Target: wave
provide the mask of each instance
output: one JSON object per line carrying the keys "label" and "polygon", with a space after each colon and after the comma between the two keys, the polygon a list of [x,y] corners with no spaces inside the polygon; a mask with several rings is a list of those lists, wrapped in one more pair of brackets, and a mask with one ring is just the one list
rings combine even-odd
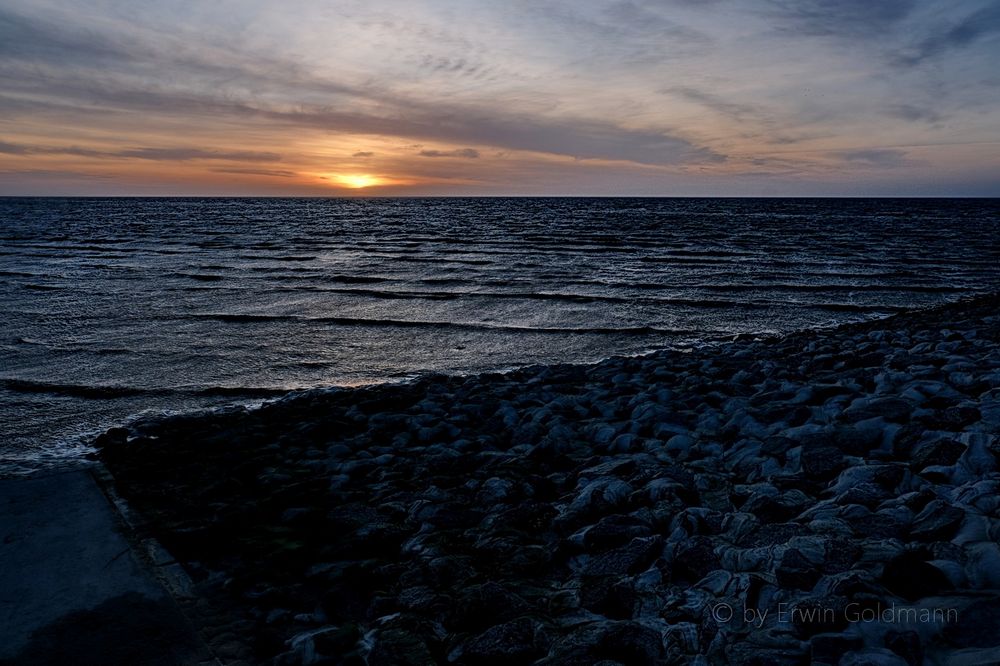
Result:
{"label": "wave", "polygon": [[7,379],[2,381],[5,389],[16,393],[35,394],[46,394],[89,399],[110,399],[145,396],[266,397],[273,397],[287,394],[292,389],[286,388],[209,386],[203,387],[185,387],[173,389],[157,388],[148,388],[114,385],[87,385],[18,379]]}
{"label": "wave", "polygon": [[241,259],[278,261],[285,262],[302,262],[315,260],[319,257],[313,256],[278,255],[253,255],[245,254],[240,256]]}
{"label": "wave", "polygon": [[785,307],[808,308],[838,311],[871,311],[898,310],[900,306],[877,304],[802,302],[779,300],[738,300],[711,298],[691,298],[588,294],[541,292],[417,291],[333,288],[317,286],[288,287],[280,291],[302,291],[334,293],[386,300],[430,300],[434,301],[468,299],[503,300],[530,300],[575,303],[642,304],[664,306],[674,306],[694,308],[755,310]]}
{"label": "wave", "polygon": [[542,327],[463,322],[408,320],[381,318],[330,317],[309,317],[297,315],[279,315],[212,313],[188,315],[187,318],[215,320],[230,323],[288,322],[301,323],[319,323],[348,326],[375,327],[423,328],[526,333],[557,334],[644,335],[677,335],[722,334],[722,331],[701,331],[689,329],[671,329],[652,326],[618,327]]}
{"label": "wave", "polygon": [[187,273],[176,272],[171,274],[172,276],[185,278],[205,282],[215,282],[224,280],[225,276],[213,274]]}

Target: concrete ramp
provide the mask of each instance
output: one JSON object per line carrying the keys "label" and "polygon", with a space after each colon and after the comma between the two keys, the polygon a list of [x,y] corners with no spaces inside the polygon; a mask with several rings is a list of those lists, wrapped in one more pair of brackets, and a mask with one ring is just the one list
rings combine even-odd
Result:
{"label": "concrete ramp", "polygon": [[72,471],[36,478],[0,481],[0,665],[165,665],[216,663],[166,590],[134,552],[116,512],[88,471]]}

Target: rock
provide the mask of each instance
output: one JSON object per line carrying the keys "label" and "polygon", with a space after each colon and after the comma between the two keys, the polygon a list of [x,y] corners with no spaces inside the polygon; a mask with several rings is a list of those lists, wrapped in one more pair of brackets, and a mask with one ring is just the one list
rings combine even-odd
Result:
{"label": "rock", "polygon": [[790,621],[797,635],[803,638],[809,638],[818,634],[837,632],[844,630],[848,624],[848,615],[846,611],[848,602],[845,598],[836,596],[806,598],[794,603],[788,610]]}
{"label": "rock", "polygon": [[389,629],[380,631],[375,635],[367,661],[368,666],[436,666],[436,663],[424,640],[414,633],[400,629]]}
{"label": "rock", "polygon": [[608,576],[583,578],[580,584],[579,594],[580,606],[592,612],[610,619],[621,620],[628,620],[632,619],[639,596],[632,578],[612,575]]}
{"label": "rock", "polygon": [[918,551],[909,551],[897,556],[886,564],[883,570],[881,581],[890,592],[907,600],[912,601],[944,592],[952,588],[951,583],[942,571],[927,562],[923,554]]}
{"label": "rock", "polygon": [[484,505],[489,505],[505,501],[513,494],[514,484],[509,480],[496,477],[492,477],[483,482],[477,497],[478,501]]}
{"label": "rock", "polygon": [[953,439],[941,438],[918,445],[911,455],[912,467],[916,472],[930,466],[940,465],[945,466],[954,464],[966,449],[965,445]]}
{"label": "rock", "polygon": [[797,549],[791,548],[786,550],[775,570],[775,576],[778,583],[781,587],[810,591],[821,576],[816,566],[808,560]]}
{"label": "rock", "polygon": [[612,621],[610,622],[597,622],[582,626],[561,640],[553,649],[548,658],[540,663],[546,666],[557,666],[563,664],[595,664],[605,659],[638,666],[656,666],[662,663],[664,652],[663,643],[659,632],[636,622],[624,621]]}
{"label": "rock", "polygon": [[703,536],[696,536],[679,543],[672,562],[672,576],[675,580],[693,583],[702,579],[710,572],[721,567],[721,563],[712,540]]}
{"label": "rock", "polygon": [[836,476],[845,466],[844,455],[839,448],[832,446],[813,446],[803,448],[800,458],[802,472],[806,477],[819,480],[827,480]]}
{"label": "rock", "polygon": [[959,621],[946,624],[943,633],[944,638],[957,648],[982,648],[1000,646],[1000,599],[994,598],[989,598],[975,601],[959,612]]}
{"label": "rock", "polygon": [[469,640],[449,656],[449,661],[465,664],[476,664],[504,666],[513,663],[526,663],[541,655],[546,650],[546,643],[540,623],[530,618],[523,617],[516,620],[492,627]]}
{"label": "rock", "polygon": [[831,666],[837,666],[842,656],[850,651],[860,649],[863,645],[862,639],[857,636],[850,636],[839,633],[825,633],[812,636],[809,643],[811,664],[827,664]]}
{"label": "rock", "polygon": [[911,630],[900,631],[890,630],[885,635],[883,639],[885,646],[894,653],[904,659],[909,666],[918,666],[924,662],[924,650],[918,633]]}
{"label": "rock", "polygon": [[505,622],[525,613],[531,608],[524,599],[493,581],[471,586],[461,593],[456,601],[452,624],[456,629],[470,631],[479,630]]}
{"label": "rock", "polygon": [[662,549],[662,538],[658,536],[635,538],[626,546],[600,554],[587,561],[581,570],[581,575],[588,576],[623,575],[642,571],[658,556]]}
{"label": "rock", "polygon": [[305,666],[326,663],[332,658],[340,659],[347,656],[354,651],[355,646],[360,638],[360,634],[356,627],[349,626],[343,627],[325,627],[300,633],[296,635],[288,642],[297,662]]}
{"label": "rock", "polygon": [[905,423],[908,419],[914,407],[912,403],[902,398],[894,397],[883,397],[874,399],[864,398],[858,398],[844,412],[844,417],[850,421],[855,422],[871,418],[880,417],[890,422]]}
{"label": "rock", "polygon": [[890,650],[885,648],[872,648],[868,649],[855,651],[845,654],[839,662],[840,666],[907,666],[907,662],[902,658]]}
{"label": "rock", "polygon": [[922,541],[928,541],[947,540],[952,536],[964,519],[965,515],[961,509],[951,506],[940,500],[934,500],[925,506],[923,510],[914,517],[910,532],[912,538]]}
{"label": "rock", "polygon": [[109,429],[100,435],[94,440],[93,444],[94,448],[103,449],[118,447],[125,445],[129,434],[129,429],[122,427],[115,427]]}

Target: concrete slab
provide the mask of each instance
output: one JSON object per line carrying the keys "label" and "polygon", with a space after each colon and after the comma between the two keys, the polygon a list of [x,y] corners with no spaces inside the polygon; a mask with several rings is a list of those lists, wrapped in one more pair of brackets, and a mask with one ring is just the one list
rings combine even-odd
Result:
{"label": "concrete slab", "polygon": [[89,471],[72,471],[39,478],[0,480],[0,664],[201,664],[211,659],[209,654],[168,593],[134,553],[115,512]]}

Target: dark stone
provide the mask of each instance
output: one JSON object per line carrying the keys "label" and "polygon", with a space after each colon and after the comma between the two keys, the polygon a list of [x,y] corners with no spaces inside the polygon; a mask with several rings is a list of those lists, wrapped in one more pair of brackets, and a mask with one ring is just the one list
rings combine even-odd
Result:
{"label": "dark stone", "polygon": [[607,576],[598,578],[587,578],[582,581],[580,589],[580,606],[592,612],[615,620],[628,620],[632,618],[638,598],[631,578],[619,578],[615,576]]}
{"label": "dark stone", "polygon": [[367,660],[368,666],[435,666],[437,662],[434,659],[425,641],[418,636],[408,631],[400,629],[388,629],[379,632],[375,638]]}
{"label": "dark stone", "polygon": [[884,641],[885,647],[904,659],[911,666],[918,666],[924,662],[924,650],[919,635],[913,630],[901,631],[890,630],[884,637]]}
{"label": "dark stone", "polygon": [[593,664],[608,660],[632,666],[654,666],[663,663],[664,650],[660,632],[635,622],[623,621],[593,623],[582,627],[565,637],[553,651],[549,661],[553,664]]}
{"label": "dark stone", "polygon": [[633,538],[649,536],[651,531],[648,526],[632,516],[615,514],[603,518],[585,532],[583,540],[586,549],[599,551],[617,547],[628,544]]}
{"label": "dark stone", "polygon": [[634,538],[627,546],[609,551],[595,556],[585,564],[581,572],[585,576],[622,575],[641,572],[659,555],[662,549],[662,541],[659,536]]}
{"label": "dark stone", "polygon": [[913,601],[952,589],[952,584],[941,570],[928,563],[925,559],[924,554],[918,551],[908,551],[896,557],[885,565],[881,579],[882,584],[892,593],[909,601]]}
{"label": "dark stone", "polygon": [[871,509],[875,508],[884,501],[893,497],[893,493],[879,485],[872,483],[860,483],[849,488],[845,491],[837,498],[837,502],[842,505],[857,504]]}
{"label": "dark stone", "polygon": [[121,427],[114,427],[99,435],[94,441],[93,446],[100,449],[108,447],[120,446],[125,444],[129,433],[128,429]]}
{"label": "dark stone", "polygon": [[471,586],[458,596],[455,608],[455,614],[451,624],[458,630],[473,631],[503,623],[527,612],[531,606],[522,598],[497,583],[491,582]]}
{"label": "dark stone", "polygon": [[965,445],[955,440],[943,438],[918,445],[911,455],[913,470],[918,471],[933,465],[949,466],[955,463],[966,449]]}
{"label": "dark stone", "polygon": [[695,536],[678,545],[673,562],[672,574],[674,579],[680,581],[697,582],[710,572],[720,568],[721,563],[714,551],[714,543],[710,538],[703,536]]}
{"label": "dark stone", "polygon": [[815,634],[810,640],[810,658],[812,664],[825,664],[836,666],[839,662],[841,657],[848,652],[859,649],[863,646],[863,640],[857,636],[850,636],[838,633]]}
{"label": "dark stone", "polygon": [[960,621],[947,624],[943,631],[944,638],[957,648],[986,648],[1000,645],[1000,599],[992,598],[975,601],[960,612]]}
{"label": "dark stone", "polygon": [[849,624],[846,611],[848,601],[844,598],[835,596],[807,598],[794,604],[789,611],[789,618],[797,635],[803,638],[809,638],[818,634],[840,632],[844,630]]}
{"label": "dark stone", "polygon": [[890,538],[903,538],[908,530],[908,526],[894,516],[882,513],[874,513],[848,521],[858,536],[883,539]]}
{"label": "dark stone", "polygon": [[794,549],[788,549],[783,555],[775,571],[776,580],[781,587],[805,590],[811,590],[820,577],[820,573],[809,561],[805,559],[799,551]]}
{"label": "dark stone", "polygon": [[854,422],[876,417],[881,417],[889,422],[904,423],[908,421],[913,408],[913,404],[903,398],[893,397],[884,397],[871,400],[867,405],[847,408],[844,412],[844,416],[849,420]]}
{"label": "dark stone", "polygon": [[924,428],[931,430],[959,431],[981,419],[981,413],[978,408],[953,405],[947,405],[942,409],[938,409],[915,420],[919,422]]}
{"label": "dark stone", "polygon": [[812,446],[801,450],[801,470],[809,478],[823,480],[831,479],[845,467],[844,455],[840,449],[834,446]]}
{"label": "dark stone", "polygon": [[834,537],[826,543],[825,558],[822,564],[821,569],[824,574],[834,574],[850,570],[862,554],[862,548],[854,541],[846,538]]}
{"label": "dark stone", "polygon": [[776,523],[772,524],[765,524],[741,538],[737,545],[746,548],[778,545],[783,544],[793,537],[810,535],[811,533],[805,526],[795,523]]}
{"label": "dark stone", "polygon": [[929,541],[946,540],[950,538],[964,519],[964,512],[960,509],[949,505],[942,500],[934,500],[926,505],[920,513],[915,516],[910,532],[912,538],[922,541]]}
{"label": "dark stone", "polygon": [[500,513],[499,519],[504,525],[512,529],[528,532],[537,532],[546,530],[551,526],[552,520],[557,513],[550,503],[533,500],[528,500]]}
{"label": "dark stone", "polygon": [[882,433],[881,429],[871,428],[861,429],[850,426],[836,428],[831,435],[830,443],[845,454],[859,456],[866,455],[881,443]]}
{"label": "dark stone", "polygon": [[540,630],[540,624],[531,618],[523,617],[491,628],[471,639],[464,645],[458,663],[466,664],[503,665],[518,663],[528,663],[541,654],[545,649]]}
{"label": "dark stone", "polygon": [[741,507],[741,511],[753,514],[764,523],[782,523],[795,517],[801,512],[802,508],[799,504],[794,504],[786,501],[781,497],[774,497],[766,495],[754,495]]}

